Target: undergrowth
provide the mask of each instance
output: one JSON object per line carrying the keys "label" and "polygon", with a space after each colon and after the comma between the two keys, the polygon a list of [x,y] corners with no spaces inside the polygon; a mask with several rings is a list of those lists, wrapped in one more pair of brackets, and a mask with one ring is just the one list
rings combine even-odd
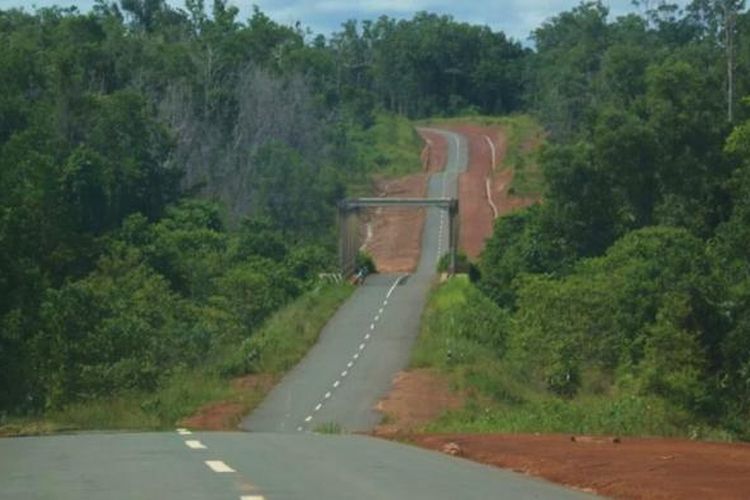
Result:
{"label": "undergrowth", "polygon": [[415,368],[435,368],[448,377],[452,386],[467,396],[466,405],[459,410],[447,412],[423,428],[425,432],[532,433],[536,432],[584,434],[648,435],[684,437],[695,439],[730,440],[734,437],[729,433],[709,425],[692,415],[675,407],[659,397],[639,393],[636,388],[617,384],[601,371],[590,369],[582,374],[581,389],[574,397],[566,398],[555,395],[529,377],[529,367],[523,365],[515,354],[512,337],[513,321],[510,314],[483,295],[465,276],[459,276],[433,289],[424,313],[421,333],[414,350],[411,366]]}
{"label": "undergrowth", "polygon": [[229,344],[213,359],[207,360],[205,365],[200,367],[184,367],[165,376],[154,393],[135,392],[108,399],[98,399],[67,405],[61,409],[48,411],[42,418],[0,419],[0,435],[28,435],[77,430],[162,430],[172,428],[181,420],[191,415],[202,406],[214,403],[228,403],[240,405],[244,414],[260,403],[265,395],[263,388],[248,389],[233,385],[232,380],[236,377],[248,374],[265,374],[279,376],[297,364],[316,341],[321,331],[330,318],[353,291],[351,284],[333,285],[329,284],[303,295],[271,316],[256,333],[240,344]]}

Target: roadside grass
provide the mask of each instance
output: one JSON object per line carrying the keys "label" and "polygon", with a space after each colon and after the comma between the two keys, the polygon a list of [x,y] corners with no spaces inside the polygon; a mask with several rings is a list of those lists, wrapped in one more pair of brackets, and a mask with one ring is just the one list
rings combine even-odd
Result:
{"label": "roadside grass", "polygon": [[337,435],[342,433],[342,429],[341,425],[335,422],[327,422],[319,425],[314,428],[315,433],[331,435]]}
{"label": "roadside grass", "polygon": [[414,349],[411,364],[415,368],[434,368],[449,378],[450,385],[467,397],[463,408],[445,413],[424,427],[422,432],[439,433],[568,433],[575,434],[688,437],[694,439],[733,440],[730,434],[700,422],[657,397],[639,395],[635,389],[616,387],[598,371],[590,370],[583,374],[582,388],[576,396],[570,399],[558,397],[530,380],[522,366],[515,362],[510,340],[512,325],[510,314],[485,297],[466,277],[459,276],[436,287],[431,293],[423,316],[422,329]]}
{"label": "roadside grass", "polygon": [[545,131],[532,115],[521,114],[507,116],[498,117],[486,116],[466,116],[454,118],[439,118],[427,120],[419,123],[430,124],[473,124],[488,127],[501,127],[505,129],[507,136],[507,149],[504,166],[513,170],[514,176],[509,193],[519,196],[537,196],[543,194],[546,186],[544,176],[539,166],[539,151],[545,140]]}
{"label": "roadside grass", "polygon": [[371,182],[373,176],[388,178],[401,177],[422,172],[421,153],[424,147],[424,143],[409,119],[395,114],[380,112],[375,115],[375,124],[367,130],[355,132],[352,138],[357,145],[358,155],[357,161],[359,164],[355,170],[359,175],[354,176],[348,184],[349,196],[365,196],[371,194]]}
{"label": "roadside grass", "polygon": [[353,291],[354,287],[348,284],[334,285],[329,284],[307,293],[278,311],[256,332],[239,345],[227,345],[201,367],[185,367],[166,376],[155,392],[123,394],[109,399],[84,401],[46,412],[42,418],[0,420],[0,435],[32,435],[81,430],[161,430],[173,428],[179,421],[194,414],[201,407],[216,403],[236,404],[242,415],[248,413],[264,399],[267,389],[263,387],[245,388],[232,383],[235,378],[247,374],[268,374],[278,378],[298,363],[317,340],[320,333],[330,318]]}
{"label": "roadside grass", "polygon": [[332,285],[328,284],[315,291],[307,293],[272,316],[257,333],[245,340],[239,348],[228,354],[221,367],[222,372],[235,375],[266,373],[276,375],[281,375],[296,365],[316,342],[323,328],[338,309],[349,297],[354,290],[354,286],[347,284]]}

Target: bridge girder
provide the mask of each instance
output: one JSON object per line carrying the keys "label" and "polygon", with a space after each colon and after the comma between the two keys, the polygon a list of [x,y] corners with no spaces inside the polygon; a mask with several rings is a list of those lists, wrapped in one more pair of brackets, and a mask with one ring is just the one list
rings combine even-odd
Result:
{"label": "bridge girder", "polygon": [[347,278],[356,272],[356,258],[360,249],[359,236],[358,214],[361,210],[380,207],[387,208],[401,207],[424,208],[436,207],[447,210],[449,214],[449,252],[451,257],[450,268],[450,273],[455,274],[458,242],[458,222],[459,204],[457,199],[453,198],[355,198],[340,201],[338,207],[339,245],[339,257],[341,273]]}

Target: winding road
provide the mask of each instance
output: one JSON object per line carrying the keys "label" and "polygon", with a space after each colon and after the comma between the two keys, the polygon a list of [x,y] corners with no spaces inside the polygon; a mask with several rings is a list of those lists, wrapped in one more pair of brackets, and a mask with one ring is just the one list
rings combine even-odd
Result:
{"label": "winding road", "polygon": [[[242,422],[241,428],[253,432],[195,433],[183,428],[167,433],[94,433],[25,438],[0,439],[0,499],[182,499],[394,499],[587,498],[584,494],[529,477],[400,444],[346,433],[373,429],[381,416],[372,408],[387,391],[395,374],[406,366],[429,288],[434,280],[437,260],[448,248],[448,221],[445,212],[433,207],[427,212],[420,263],[413,275],[376,275],[369,277],[326,326],[318,343],[301,363],[287,375],[255,412]],[[468,165],[468,147],[465,138],[451,132],[437,131],[446,137],[450,150],[445,171],[431,177],[428,190],[429,197],[456,197],[458,175]],[[346,432],[341,435],[322,435],[310,431],[336,427]]]}

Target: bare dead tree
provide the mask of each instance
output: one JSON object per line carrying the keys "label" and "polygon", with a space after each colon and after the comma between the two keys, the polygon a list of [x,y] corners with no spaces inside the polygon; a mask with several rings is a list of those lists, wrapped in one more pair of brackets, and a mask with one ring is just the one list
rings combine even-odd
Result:
{"label": "bare dead tree", "polygon": [[246,66],[222,81],[221,86],[232,97],[222,102],[211,102],[208,106],[214,111],[205,115],[206,103],[196,103],[192,88],[186,83],[174,83],[166,92],[159,107],[162,118],[174,132],[177,144],[174,159],[184,170],[182,189],[196,191],[204,196],[222,201],[227,207],[231,222],[252,213],[254,191],[254,157],[263,146],[274,143],[283,144],[297,151],[309,161],[304,162],[312,168],[320,163],[320,156],[325,154],[325,140],[321,132],[325,126],[325,118],[319,115],[311,92],[305,79],[300,75],[281,77],[254,66]]}

